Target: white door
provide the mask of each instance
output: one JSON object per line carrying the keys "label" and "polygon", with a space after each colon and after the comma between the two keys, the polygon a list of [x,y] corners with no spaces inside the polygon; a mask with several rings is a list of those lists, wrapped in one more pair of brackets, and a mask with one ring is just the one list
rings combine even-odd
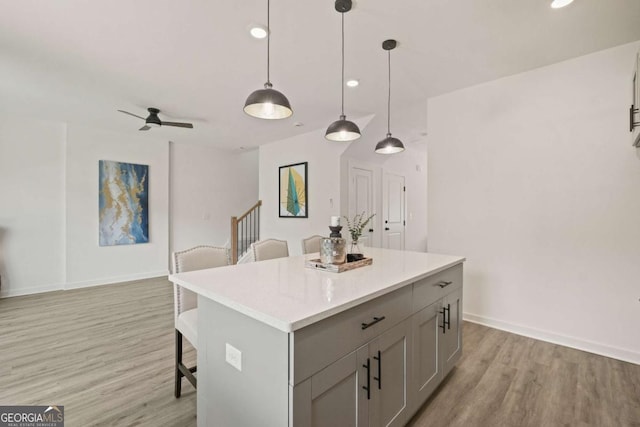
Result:
{"label": "white door", "polygon": [[[350,170],[349,215],[350,220],[357,214],[365,213],[365,218],[369,217],[374,212],[373,191],[373,170],[352,166]],[[360,244],[368,247],[372,246],[373,235],[374,231],[373,225],[375,221],[371,220],[367,225],[360,238]],[[343,225],[342,236],[350,242],[350,237],[346,223],[340,223]]]}
{"label": "white door", "polygon": [[405,177],[400,175],[385,172],[383,178],[383,238],[382,240],[384,248],[404,250],[405,244]]}

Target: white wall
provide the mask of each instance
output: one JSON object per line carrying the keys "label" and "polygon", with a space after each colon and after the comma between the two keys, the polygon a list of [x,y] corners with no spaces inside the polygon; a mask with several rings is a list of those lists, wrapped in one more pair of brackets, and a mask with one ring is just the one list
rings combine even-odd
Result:
{"label": "white wall", "polygon": [[240,216],[258,201],[258,150],[242,152],[232,152],[203,145],[171,143],[171,198],[172,202],[171,213],[171,251],[182,250],[201,244],[223,246],[230,240],[230,216]]}
{"label": "white wall", "polygon": [[[169,151],[168,142],[162,141],[161,136],[149,135],[123,134],[69,125],[67,138],[66,169],[66,181],[67,281],[66,288],[71,288],[157,276],[167,274],[169,184]],[[98,243],[98,160],[106,160],[149,165],[149,243],[143,244],[100,247]]]}
{"label": "white wall", "polygon": [[[301,253],[301,239],[314,234],[329,235],[330,216],[340,215],[340,156],[349,144],[328,141],[324,138],[325,128],[261,146],[259,150],[259,194],[263,204],[261,212],[261,239],[272,238],[287,240],[289,245],[289,251],[292,255]],[[279,166],[308,161],[308,218],[279,218],[278,193],[279,195],[278,180]]]}
{"label": "white wall", "polygon": [[466,255],[464,312],[467,319],[640,364],[640,171],[640,153],[631,146],[627,111],[631,102],[631,73],[639,43],[633,43],[434,98],[429,101],[429,251]]}
{"label": "white wall", "polygon": [[[57,122],[47,122],[25,117],[4,116],[0,121],[0,272],[2,279],[0,296],[11,296],[124,281],[167,274],[169,267],[170,212],[173,216],[171,223],[175,244],[186,247],[201,243],[224,244],[229,236],[229,217],[241,213],[257,200],[258,191],[257,152],[239,153],[225,152],[204,146],[181,145],[175,151],[172,191],[175,198],[174,209],[170,210],[170,147],[160,132],[139,133],[135,132],[118,133]],[[150,244],[99,247],[98,241],[98,160],[112,160],[149,165]],[[209,214],[209,220],[202,220],[204,212]]]}
{"label": "white wall", "polygon": [[4,115],[0,120],[0,272],[1,280],[0,295],[32,293],[60,288],[64,282],[65,245],[64,220],[64,158],[66,125],[60,123],[48,122]]}

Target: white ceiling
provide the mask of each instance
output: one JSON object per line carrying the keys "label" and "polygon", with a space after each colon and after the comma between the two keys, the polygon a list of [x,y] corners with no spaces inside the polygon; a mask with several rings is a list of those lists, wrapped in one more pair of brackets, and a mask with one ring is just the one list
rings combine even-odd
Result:
{"label": "white ceiling", "polygon": [[[274,87],[287,95],[294,109],[294,117],[281,121],[264,121],[247,117],[241,109],[248,94],[264,85],[266,70],[266,41],[250,38],[248,28],[251,23],[266,23],[266,0],[122,0],[102,1],[70,0],[3,0],[0,22],[0,110],[133,133],[142,125],[138,120],[115,111],[120,108],[144,116],[146,106],[160,107],[164,120],[192,119],[195,130],[163,128],[150,130],[171,141],[206,142],[222,148],[250,147],[322,127],[338,118],[340,102],[340,19],[331,0],[271,0],[272,46],[271,77]],[[397,38],[399,46],[392,54],[393,84],[393,108],[399,109],[429,97],[640,39],[640,0],[578,0],[564,9],[552,10],[548,0],[359,0],[346,16],[347,76],[360,79],[360,87],[346,90],[346,114],[352,119],[373,114],[386,115],[386,54],[380,46],[385,38]]]}

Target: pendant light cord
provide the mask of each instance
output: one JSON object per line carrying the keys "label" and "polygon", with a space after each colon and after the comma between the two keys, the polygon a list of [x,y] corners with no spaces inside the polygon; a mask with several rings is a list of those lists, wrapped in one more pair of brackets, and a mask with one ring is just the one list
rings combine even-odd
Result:
{"label": "pendant light cord", "polygon": [[269,85],[271,84],[270,79],[270,0],[267,0],[267,84]]}
{"label": "pendant light cord", "polygon": [[389,136],[391,134],[390,129],[390,114],[391,94],[391,63],[390,56],[391,50],[388,50],[388,132]]}
{"label": "pendant light cord", "polygon": [[345,50],[344,37],[345,39],[344,32],[344,12],[341,13],[342,21],[342,55],[341,60],[342,60],[341,89],[341,115],[344,116],[344,86],[345,64],[344,66],[345,60]]}

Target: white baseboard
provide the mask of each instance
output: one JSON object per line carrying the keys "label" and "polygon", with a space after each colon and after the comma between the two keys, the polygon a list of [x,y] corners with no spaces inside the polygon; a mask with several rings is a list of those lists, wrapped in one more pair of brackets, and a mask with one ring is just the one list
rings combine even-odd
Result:
{"label": "white baseboard", "polygon": [[135,274],[111,277],[92,280],[67,283],[63,289],[67,290],[97,286],[119,283],[138,280],[168,276],[168,270],[164,270],[162,271],[152,272]]}
{"label": "white baseboard", "polygon": [[59,284],[51,284],[43,286],[32,287],[20,289],[10,289],[4,290],[0,288],[0,298],[3,298],[20,296],[36,294],[54,291],[63,290],[65,285],[61,283]]}
{"label": "white baseboard", "polygon": [[81,288],[105,285],[125,282],[139,280],[168,276],[168,269],[162,271],[150,272],[137,274],[118,276],[114,277],[68,283],[52,284],[42,286],[17,289],[9,289],[5,290],[0,287],[0,298],[22,296],[42,293],[54,291],[78,289]]}
{"label": "white baseboard", "polygon": [[463,319],[470,322],[528,337],[596,354],[635,364],[640,365],[640,353],[625,349],[605,345],[590,341],[524,326],[469,313],[463,313]]}

